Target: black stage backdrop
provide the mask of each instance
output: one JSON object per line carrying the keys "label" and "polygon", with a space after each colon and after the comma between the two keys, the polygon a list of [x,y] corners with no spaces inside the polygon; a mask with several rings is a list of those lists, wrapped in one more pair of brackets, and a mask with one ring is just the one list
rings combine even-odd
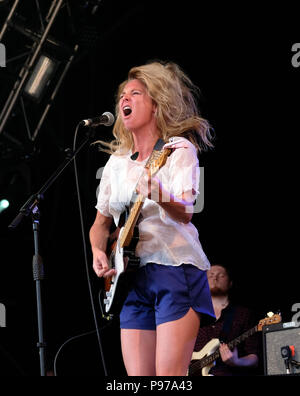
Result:
{"label": "black stage backdrop", "polygon": [[[118,84],[124,80],[130,67],[156,59],[177,62],[201,89],[200,106],[203,114],[211,123],[215,131],[215,148],[200,156],[200,163],[204,168],[204,210],[193,217],[204,249],[211,262],[228,265],[233,271],[236,298],[254,310],[259,320],[269,311],[281,310],[284,321],[291,321],[292,305],[300,301],[298,289],[298,261],[295,254],[297,224],[295,200],[296,194],[295,159],[298,107],[297,93],[300,77],[300,69],[292,65],[292,45],[299,41],[293,9],[262,6],[254,3],[238,7],[211,2],[209,8],[201,2],[136,1],[122,2],[104,1],[68,2],[69,14],[58,19],[50,33],[69,43],[79,43],[79,51],[66,76],[34,144],[29,142],[24,120],[16,112],[5,133],[1,135],[1,178],[19,169],[23,175],[17,185],[10,207],[0,214],[0,301],[6,307],[6,327],[1,329],[0,350],[0,366],[10,375],[39,375],[35,284],[32,275],[33,236],[30,218],[26,219],[15,232],[8,231],[7,227],[29,196],[38,190],[65,158],[65,149],[72,147],[75,128],[80,119],[101,115],[104,111],[114,112],[114,98]],[[69,338],[95,329],[85,265],[73,166],[71,164],[47,192],[41,204],[41,251],[47,279],[42,283],[47,349],[47,366],[50,374],[58,348]],[[96,335],[92,333],[69,342],[57,357],[57,375],[104,375]],[[99,181],[96,177],[97,170],[107,162],[108,156],[93,147],[86,147],[77,158],[86,237],[95,215],[96,189]],[[101,334],[107,368],[110,375],[124,374],[120,352],[118,322],[107,323],[100,317],[97,296],[101,283],[90,270],[91,282]],[[15,78],[13,65],[9,62],[6,68],[0,68],[1,107],[11,87],[9,83]],[[38,24],[38,17],[33,10],[35,5],[27,3],[20,11],[24,25]],[[111,127],[98,127],[95,138],[112,139]],[[17,40],[9,41],[9,31],[2,41],[6,46],[7,57],[12,56]],[[4,23],[11,2],[4,2],[0,9],[0,26]],[[7,134],[21,142],[17,148]],[[79,130],[78,143],[84,138],[84,130]],[[88,260],[91,268],[91,256],[88,248]],[[31,113],[41,111],[31,107]]]}

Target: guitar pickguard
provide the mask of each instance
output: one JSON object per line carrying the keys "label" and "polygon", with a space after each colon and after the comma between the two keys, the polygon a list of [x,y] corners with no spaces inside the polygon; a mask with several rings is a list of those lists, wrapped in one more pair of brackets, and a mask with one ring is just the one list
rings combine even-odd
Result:
{"label": "guitar pickguard", "polygon": [[[191,360],[200,360],[211,355],[218,349],[220,345],[220,341],[216,338],[212,338],[200,351],[196,352],[196,351],[193,352]],[[214,366],[215,362],[211,362],[211,363],[204,367],[203,367],[201,372],[202,376],[211,376],[211,374],[209,374],[210,369]]]}
{"label": "guitar pickguard", "polygon": [[[122,305],[130,287],[131,280],[133,273],[139,266],[140,259],[134,255],[135,247],[130,249],[127,247],[121,248],[121,238],[124,231],[124,227],[122,227],[119,233],[119,237],[115,244],[115,246],[110,256],[110,267],[116,270],[116,274],[109,279],[109,288],[106,292],[106,298],[104,299],[105,309],[105,313],[118,313]],[[135,237],[132,244],[135,245],[139,238]]]}

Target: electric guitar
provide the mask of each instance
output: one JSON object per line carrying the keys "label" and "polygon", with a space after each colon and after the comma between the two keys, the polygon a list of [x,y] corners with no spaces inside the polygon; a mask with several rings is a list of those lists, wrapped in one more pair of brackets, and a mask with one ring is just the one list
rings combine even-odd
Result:
{"label": "electric guitar", "polygon": [[[193,353],[187,375],[191,376],[200,370],[202,370],[201,375],[204,376],[210,376],[209,371],[214,365],[216,359],[220,357],[220,350],[219,352],[220,343],[219,339],[213,338],[199,351]],[[262,326],[269,325],[281,322],[281,314],[273,314],[273,316],[264,318],[265,319],[260,320],[258,324],[230,342],[229,341],[228,346],[231,350],[238,345],[247,338],[257,332],[262,330]]]}
{"label": "electric guitar", "polygon": [[[109,258],[109,264],[111,268],[116,270],[116,274],[111,277],[105,278],[105,297],[103,301],[105,308],[105,313],[108,315],[119,313],[125,299],[128,293],[132,276],[139,266],[140,259],[135,256],[135,250],[138,240],[138,229],[137,224],[139,217],[145,198],[142,194],[139,194],[136,199],[130,210],[127,211],[127,218],[125,223],[122,227],[118,227],[110,239],[112,243],[108,248],[106,253]],[[165,142],[160,138],[154,147],[153,151],[145,166],[148,173],[149,177],[153,177],[166,162],[172,150],[167,148],[163,149]]]}

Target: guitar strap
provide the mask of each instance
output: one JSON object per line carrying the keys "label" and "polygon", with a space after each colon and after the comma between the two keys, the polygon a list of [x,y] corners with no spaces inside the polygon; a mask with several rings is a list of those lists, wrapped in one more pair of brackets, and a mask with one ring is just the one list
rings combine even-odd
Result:
{"label": "guitar strap", "polygon": [[[146,168],[152,160],[153,152],[156,151],[160,151],[162,150],[165,143],[163,140],[164,139],[159,138],[156,142],[152,152],[147,161],[144,168]],[[136,187],[133,192],[132,197],[130,203],[130,208],[132,207],[137,197],[136,191]],[[138,151],[131,156],[131,159],[135,161],[138,156]],[[136,186],[138,185],[139,179],[138,180]],[[133,157],[135,158],[132,158]]]}
{"label": "guitar strap", "polygon": [[221,342],[228,342],[228,338],[230,331],[232,327],[233,320],[235,311],[235,307],[233,305],[229,305],[229,306],[224,315],[224,321],[222,329],[219,338]]}

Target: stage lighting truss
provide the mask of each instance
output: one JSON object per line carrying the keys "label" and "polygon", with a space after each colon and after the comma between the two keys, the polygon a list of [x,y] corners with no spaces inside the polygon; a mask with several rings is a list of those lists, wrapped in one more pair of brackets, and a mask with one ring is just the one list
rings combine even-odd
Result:
{"label": "stage lighting truss", "polygon": [[[14,124],[14,119],[18,114],[24,123],[24,133],[31,143],[35,141],[60,87],[77,53],[79,46],[75,43],[66,43],[53,37],[51,30],[63,8],[68,9],[68,2],[63,0],[46,1],[42,0],[32,0],[32,9],[30,17],[22,15],[22,6],[25,7],[25,2],[28,11],[29,0],[16,0],[11,2],[9,12],[0,32],[0,42],[5,45],[7,56],[6,65],[16,64],[16,78],[12,78],[9,69],[11,87],[7,90],[2,109],[0,108],[0,133],[13,142],[22,145],[17,136],[13,136]],[[32,20],[39,22],[38,27],[32,28]],[[17,54],[12,54],[12,49],[17,48]],[[14,44],[10,47],[11,37]],[[15,129],[20,129],[20,123]],[[45,6],[49,7],[45,11]],[[1,72],[6,70],[2,68]]]}

